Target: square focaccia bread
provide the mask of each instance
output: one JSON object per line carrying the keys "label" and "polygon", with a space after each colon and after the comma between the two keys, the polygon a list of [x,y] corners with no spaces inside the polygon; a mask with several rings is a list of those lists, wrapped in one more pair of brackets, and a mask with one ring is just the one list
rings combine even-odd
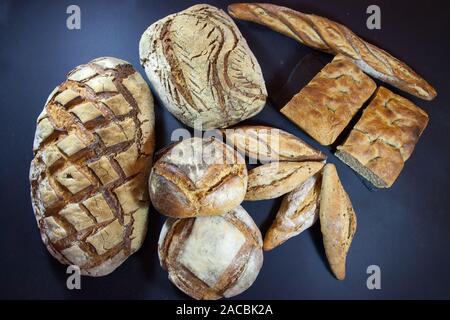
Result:
{"label": "square focaccia bread", "polygon": [[34,144],[34,158],[31,163],[30,174],[32,204],[43,241],[50,253],[62,263],[80,266],[82,275],[101,276],[111,272],[140,247],[145,235],[149,202],[146,184],[150,168],[154,145],[154,116],[152,95],[144,79],[125,61],[114,58],[98,58],[71,71],[67,79],[50,94],[43,111],[38,118]]}
{"label": "square focaccia bread", "polygon": [[380,87],[377,91],[376,95],[369,105],[343,145],[339,146],[336,156],[360,174],[378,188],[386,188],[392,186],[402,170],[405,162],[411,155],[418,140],[428,123],[428,114],[408,100],[393,93],[384,87]]}
{"label": "square focaccia bread", "polygon": [[374,81],[366,75],[354,64],[347,58],[341,55],[338,55],[315,76],[311,82],[306,86],[296,95],[291,100],[281,111],[284,115],[304,130],[312,137],[323,145],[331,145],[337,138],[360,108],[370,97],[376,89],[376,85]]}

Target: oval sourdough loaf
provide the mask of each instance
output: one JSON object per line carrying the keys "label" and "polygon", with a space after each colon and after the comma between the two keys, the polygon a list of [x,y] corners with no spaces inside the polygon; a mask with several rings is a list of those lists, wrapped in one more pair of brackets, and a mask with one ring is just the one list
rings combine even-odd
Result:
{"label": "oval sourdough loaf", "polygon": [[203,130],[226,127],[258,114],[264,106],[267,94],[260,66],[234,22],[225,12],[209,5],[200,4],[164,18],[151,25],[143,34],[140,41],[140,59],[150,81],[166,108],[183,123],[191,127],[202,125]]}
{"label": "oval sourdough loaf", "polygon": [[262,241],[261,234],[253,220],[242,207],[239,206],[232,211],[222,216],[201,217],[185,219],[175,219],[169,218],[164,225],[160,234],[158,250],[161,266],[168,271],[170,280],[181,290],[195,299],[206,299],[210,300],[238,295],[253,284],[263,264]]}
{"label": "oval sourdough loaf", "polygon": [[235,208],[244,200],[247,186],[247,171],[244,159],[239,153],[223,143],[213,138],[203,138],[194,137],[175,144],[165,150],[155,163],[152,170],[149,182],[150,195],[153,205],[160,213],[172,217],[180,218],[197,216],[218,215],[223,214]]}
{"label": "oval sourdough loaf", "polygon": [[52,255],[62,263],[78,265],[83,275],[100,276],[110,273],[142,245],[146,230],[149,202],[146,184],[154,147],[154,116],[152,95],[145,81],[127,61],[106,57],[96,59],[71,71],[67,79],[51,93],[42,113],[38,118],[34,146],[34,158],[31,163],[30,174],[32,203],[43,242]]}

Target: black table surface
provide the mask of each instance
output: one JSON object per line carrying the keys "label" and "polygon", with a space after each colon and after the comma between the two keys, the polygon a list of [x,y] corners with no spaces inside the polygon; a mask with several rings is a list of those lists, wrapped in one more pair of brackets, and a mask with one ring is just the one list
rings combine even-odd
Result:
{"label": "black table surface", "polygon": [[[365,39],[381,47],[404,61],[435,86],[439,96],[430,103],[394,90],[427,110],[431,121],[396,183],[388,190],[370,191],[353,171],[333,156],[332,150],[320,146],[281,114],[271,99],[261,113],[252,119],[253,123],[273,125],[299,136],[328,154],[330,162],[336,163],[343,185],[351,197],[358,219],[358,229],[349,252],[347,263],[347,277],[344,282],[336,280],[330,272],[325,258],[319,224],[264,255],[264,265],[255,283],[235,299],[409,299],[450,298],[450,192],[449,183],[450,161],[449,138],[450,124],[449,67],[450,47],[448,35],[450,18],[448,1],[361,1],[305,0],[277,2],[300,11],[322,15],[344,24]],[[66,26],[66,9],[72,1],[10,1],[0,0],[0,108],[1,112],[0,183],[0,298],[77,299],[111,298],[164,299],[183,299],[187,297],[167,280],[167,273],[159,267],[156,249],[160,228],[165,219],[151,208],[148,234],[141,249],[110,275],[99,278],[82,277],[81,290],[68,290],[66,286],[66,268],[51,257],[42,244],[31,207],[28,176],[36,120],[51,90],[64,80],[67,72],[78,65],[100,56],[113,56],[130,61],[142,75],[144,71],[139,64],[138,43],[141,34],[150,24],[167,15],[184,9],[195,3],[191,1],[75,1],[81,9],[81,30],[68,30]],[[261,65],[270,96],[279,94],[295,66],[301,61],[329,61],[331,57],[313,50],[267,28],[247,22],[237,21],[238,26]],[[263,231],[266,231],[280,204],[279,200],[242,203]],[[183,125],[158,103],[156,107],[157,148],[170,143],[170,133]],[[368,30],[366,8],[375,3],[381,8],[381,30]],[[372,264],[381,268],[381,290],[369,290],[366,285],[367,269]],[[301,86],[313,77],[318,66],[305,62],[297,68],[296,75],[304,78],[293,85]],[[225,10],[228,3],[224,1],[206,1]]]}

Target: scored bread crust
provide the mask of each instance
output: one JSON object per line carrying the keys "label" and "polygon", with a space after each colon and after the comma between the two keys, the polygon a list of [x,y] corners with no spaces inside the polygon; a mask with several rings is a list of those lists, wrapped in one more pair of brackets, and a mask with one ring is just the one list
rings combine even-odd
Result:
{"label": "scored bread crust", "polygon": [[330,145],[334,142],[349,123],[353,117],[374,92],[376,88],[375,82],[361,71],[358,67],[347,58],[339,54],[328,64],[297,94],[281,109],[282,113],[316,140],[323,145]]}
{"label": "scored bread crust", "polygon": [[289,133],[277,128],[267,126],[253,125],[242,125],[227,129],[221,130],[225,134],[227,144],[231,145],[237,149],[238,151],[252,159],[263,161],[321,161],[326,159],[326,155],[310,146],[301,139]]}
{"label": "scored bread crust", "polygon": [[332,271],[337,279],[341,280],[345,279],[346,261],[347,254],[355,233],[357,225],[356,215],[349,197],[342,185],[337,173],[336,167],[332,164],[328,164],[324,167],[321,187],[319,216],[325,252]]}
{"label": "scored bread crust", "polygon": [[378,188],[388,188],[393,184],[401,172],[405,162],[411,155],[428,122],[428,114],[408,100],[393,93],[384,87],[380,87],[375,96],[345,141],[343,145],[337,147],[336,156],[351,167]]}
{"label": "scored bread crust", "polygon": [[161,213],[168,216],[178,218],[224,214],[238,206],[244,199],[246,191],[248,177],[244,158],[229,146],[213,138],[203,138],[195,137],[180,142],[171,146],[160,156],[153,166],[149,181],[150,196],[154,207]]}
{"label": "scored bread crust", "polygon": [[288,194],[284,196],[281,205],[273,222],[264,237],[264,250],[267,251],[271,250],[293,237],[298,235],[313,225],[317,221],[319,214],[319,205],[321,182],[321,174],[316,174],[308,179]]}
{"label": "scored bread crust", "polygon": [[290,192],[309,178],[314,175],[322,169],[324,165],[324,162],[309,161],[304,162],[273,162],[259,166],[251,170],[248,175],[248,185],[245,200],[250,201],[267,200],[277,198],[285,194]]}
{"label": "scored bread crust", "polygon": [[168,271],[170,280],[181,290],[195,299],[216,300],[224,297],[228,298],[240,294],[253,284],[262,266],[263,260],[261,232],[243,207],[239,206],[233,210],[221,216],[214,216],[179,219],[168,218],[161,231],[158,244],[158,253],[161,266]]}
{"label": "scored bread crust", "polygon": [[311,14],[305,14],[285,7],[264,3],[236,3],[228,6],[228,12],[234,18],[251,21],[263,25],[292,38],[303,44],[328,53],[345,55],[349,58],[365,72],[374,77],[390,84],[402,90],[425,100],[432,100],[437,94],[434,88],[403,62],[381,49],[363,40],[345,26],[323,17]]}
{"label": "scored bread crust", "polygon": [[34,156],[30,168],[31,195],[33,208],[42,239],[50,253],[63,264],[79,265],[82,275],[101,276],[110,273],[141,246],[146,232],[149,201],[146,185],[151,165],[155,137],[154,126],[153,98],[145,81],[128,62],[113,57],[102,57],[79,66],[70,72],[67,79],[51,93],[38,119],[34,143]]}
{"label": "scored bread crust", "polygon": [[173,115],[186,125],[191,127],[202,125],[203,130],[227,127],[255,115],[261,111],[265,104],[267,93],[261,69],[256,59],[233,20],[222,10],[207,4],[198,4],[178,13],[172,14],[152,24],[142,35],[139,46],[140,60],[152,85],[163,104]]}

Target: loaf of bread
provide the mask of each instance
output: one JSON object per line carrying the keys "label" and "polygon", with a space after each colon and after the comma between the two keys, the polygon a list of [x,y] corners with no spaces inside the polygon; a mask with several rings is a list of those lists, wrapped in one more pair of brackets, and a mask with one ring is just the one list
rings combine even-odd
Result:
{"label": "loaf of bread", "polygon": [[265,235],[264,240],[263,249],[267,251],[271,250],[293,237],[298,235],[313,225],[317,220],[319,216],[319,200],[321,184],[321,176],[319,173],[307,179],[307,180],[284,197],[275,219]]}
{"label": "loaf of bread", "polygon": [[290,192],[309,178],[321,170],[324,165],[323,162],[308,161],[306,162],[274,162],[259,166],[249,171],[248,184],[245,200],[254,201],[272,199],[277,198],[285,194]]}
{"label": "loaf of bread", "polygon": [[260,231],[243,207],[239,206],[233,210],[221,216],[200,217],[184,219],[177,219],[169,218],[163,226],[159,240],[158,250],[161,266],[168,271],[169,279],[181,290],[193,298],[198,299],[212,300],[231,297],[239,294],[251,286],[255,280],[263,263],[262,242]]}
{"label": "loaf of bread", "polygon": [[321,161],[326,159],[326,155],[307,144],[299,138],[280,129],[266,126],[250,125],[244,125],[222,130],[226,137],[226,142],[234,147],[240,152],[253,160],[257,160],[262,162],[287,161]]}
{"label": "loaf of bread", "polygon": [[203,138],[196,137],[184,140],[171,146],[160,156],[153,166],[149,182],[150,195],[153,205],[160,213],[172,217],[179,218],[225,214],[239,205],[244,199],[247,186],[247,171],[244,158],[229,146],[213,138]]}
{"label": "loaf of bread", "polygon": [[152,95],[145,81],[128,62],[119,59],[106,57],[96,59],[71,71],[67,79],[52,92],[38,120],[34,144],[34,158],[31,163],[30,174],[32,203],[43,242],[51,254],[63,264],[79,265],[83,275],[100,276],[110,273],[141,246],[146,232],[149,200],[146,186],[154,147],[154,116]]}
{"label": "loaf of bread", "polygon": [[374,77],[411,94],[426,100],[432,100],[436,95],[435,89],[407,65],[383,50],[363,40],[346,27],[323,17],[301,13],[285,7],[262,3],[237,3],[229,6],[228,11],[233,18],[251,21],[268,27],[278,32],[285,34],[301,43],[322,51],[333,54],[341,54],[348,57],[365,72]]}
{"label": "loaf of bread", "polygon": [[384,87],[380,87],[377,91],[376,95],[364,112],[362,116],[353,129],[343,145],[338,146],[336,156],[375,186],[379,188],[390,188],[402,170],[405,162],[411,155],[418,140],[428,123],[428,114],[408,100],[393,93]]}
{"label": "loaf of bread", "polygon": [[357,112],[370,97],[376,89],[376,85],[374,81],[366,75],[353,63],[347,58],[341,55],[337,55],[332,62],[327,65],[295,96],[291,100],[286,106],[281,109],[282,113],[316,140],[323,145],[330,145],[334,143],[337,138],[345,128]]}
{"label": "loaf of bread", "polygon": [[209,5],[199,4],[178,13],[170,15],[152,24],[143,34],[140,41],[140,59],[151,83],[165,107],[179,120],[190,127],[201,126],[205,130],[230,126],[259,113],[265,104],[267,94],[260,66],[234,22],[224,11]]}
{"label": "loaf of bread", "polygon": [[346,259],[349,248],[355,233],[357,225],[356,216],[351,202],[339,179],[336,168],[333,164],[327,164],[324,168],[323,173],[320,198],[320,211],[319,216],[325,252],[332,271],[337,279],[341,280],[345,279]]}

